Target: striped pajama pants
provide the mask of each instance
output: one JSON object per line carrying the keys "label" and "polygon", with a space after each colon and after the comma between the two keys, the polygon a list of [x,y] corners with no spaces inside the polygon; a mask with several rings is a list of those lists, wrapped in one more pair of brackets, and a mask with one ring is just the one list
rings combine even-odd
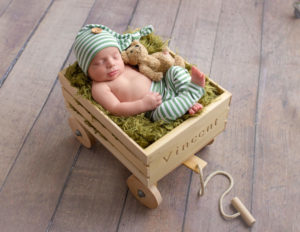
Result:
{"label": "striped pajama pants", "polygon": [[188,71],[182,67],[176,66],[172,66],[167,72],[165,76],[161,81],[157,82],[152,82],[150,91],[160,93],[162,97],[162,104],[152,111],[146,112],[146,117],[147,117],[155,121],[162,120],[169,122],[175,120],[183,115],[203,96],[205,92],[203,87],[197,85],[191,82],[191,77]]}

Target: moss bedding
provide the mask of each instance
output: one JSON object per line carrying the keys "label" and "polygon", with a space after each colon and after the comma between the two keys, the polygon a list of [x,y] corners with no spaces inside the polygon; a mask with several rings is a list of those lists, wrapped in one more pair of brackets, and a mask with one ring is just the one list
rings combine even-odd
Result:
{"label": "moss bedding", "polygon": [[[78,93],[85,98],[89,100],[106,114],[126,133],[133,139],[143,148],[145,148],[166,134],[174,128],[190,117],[198,116],[201,112],[199,112],[193,116],[187,114],[170,123],[166,123],[162,121],[153,122],[144,116],[144,113],[140,114],[136,116],[126,117],[121,117],[112,115],[107,111],[92,98],[91,91],[91,81],[82,71],[76,62],[67,68],[65,76],[70,82],[72,86],[78,88]],[[141,42],[148,50],[150,54],[159,51],[161,51],[163,47],[167,45],[167,41],[164,41],[158,36],[153,33],[149,35],[141,38]],[[212,85],[207,78],[205,89],[205,95],[201,98],[199,102],[205,107],[211,102],[219,95],[221,94],[219,89]],[[186,67],[189,71],[192,65],[186,64]]]}

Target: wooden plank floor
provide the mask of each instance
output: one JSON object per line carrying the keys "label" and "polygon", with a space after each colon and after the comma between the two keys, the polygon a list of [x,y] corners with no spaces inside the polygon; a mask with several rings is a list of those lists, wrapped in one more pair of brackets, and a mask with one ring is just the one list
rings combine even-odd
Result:
{"label": "wooden plank floor", "polygon": [[[151,0],[32,0],[28,1],[14,0],[0,0],[0,171],[0,232],[29,231],[166,231],[255,231],[300,231],[300,100],[300,20],[294,17],[292,1],[254,0],[239,1],[235,0]],[[236,185],[224,201],[225,212],[234,213],[233,208],[229,206],[232,197],[238,196],[251,211],[258,221],[250,229],[239,219],[224,221],[218,210],[218,198],[228,184],[225,178],[217,177],[208,184],[206,193],[202,198],[198,197],[199,181],[198,176],[186,168],[181,166],[159,181],[158,186],[163,198],[162,204],[156,210],[149,210],[138,203],[128,190],[125,181],[131,173],[98,142],[90,150],[82,147],[72,134],[67,122],[68,114],[64,104],[57,73],[75,60],[71,50],[74,37],[79,29],[86,23],[102,23],[119,32],[127,29],[152,24],[158,34],[171,39],[170,47],[195,64],[214,80],[233,94],[226,131],[219,135],[213,144],[196,154],[208,162],[204,175],[219,169],[232,173]]]}

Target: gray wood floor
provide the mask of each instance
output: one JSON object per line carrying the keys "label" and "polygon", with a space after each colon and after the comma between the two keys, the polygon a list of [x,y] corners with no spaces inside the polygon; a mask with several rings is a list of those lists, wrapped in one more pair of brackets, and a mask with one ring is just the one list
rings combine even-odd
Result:
{"label": "gray wood floor", "polygon": [[[244,0],[163,0],[63,0],[0,0],[0,130],[0,230],[4,232],[29,231],[179,231],[258,231],[300,231],[300,142],[300,99],[300,19],[294,18],[292,0]],[[231,197],[238,196],[251,211],[258,221],[250,229],[239,219],[225,221],[220,215],[218,209],[218,198],[228,184],[225,178],[218,177],[208,184],[206,195],[199,199],[197,194],[199,183],[198,176],[182,166],[173,171],[158,183],[164,201],[156,210],[149,210],[138,203],[128,190],[125,181],[131,173],[98,142],[90,150],[81,146],[72,134],[67,122],[68,114],[64,104],[57,73],[64,67],[74,62],[71,46],[78,30],[86,23],[102,23],[119,32],[123,32],[129,26],[133,28],[152,24],[158,34],[166,38],[171,38],[170,47],[195,64],[214,80],[233,94],[232,102],[226,130],[216,138],[215,143],[196,154],[208,162],[204,175],[218,169],[229,171],[235,180],[234,190],[225,198],[224,205],[226,212],[233,213],[233,209],[229,206]]]}

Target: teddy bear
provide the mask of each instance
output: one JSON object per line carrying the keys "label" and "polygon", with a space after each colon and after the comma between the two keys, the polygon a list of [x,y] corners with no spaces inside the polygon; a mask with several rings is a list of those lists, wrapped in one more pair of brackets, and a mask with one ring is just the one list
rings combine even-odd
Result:
{"label": "teddy bear", "polygon": [[162,79],[164,75],[170,67],[175,65],[178,66],[185,67],[185,63],[183,58],[178,55],[174,55],[174,58],[170,53],[169,48],[164,48],[161,52],[157,52],[149,55],[147,50],[144,45],[142,45],[139,41],[135,40],[131,44],[126,50],[121,53],[123,60],[125,64],[133,65],[137,65],[140,72],[149,78],[154,81],[158,81]]}

